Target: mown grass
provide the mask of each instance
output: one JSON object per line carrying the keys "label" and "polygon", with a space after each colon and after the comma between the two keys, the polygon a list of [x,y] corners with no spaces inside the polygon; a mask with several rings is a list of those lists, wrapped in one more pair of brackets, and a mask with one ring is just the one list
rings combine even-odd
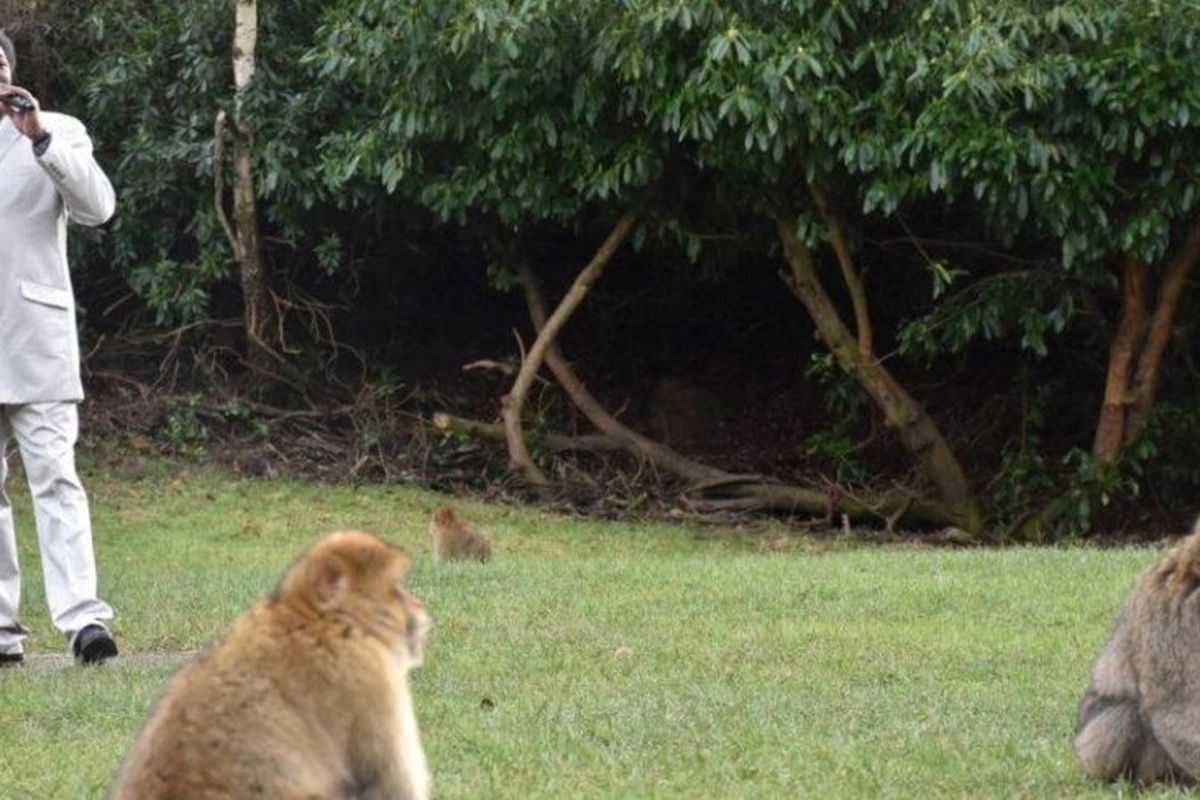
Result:
{"label": "mown grass", "polygon": [[[1152,549],[1029,549],[956,551],[801,543],[789,552],[769,553],[760,545],[767,534],[576,520],[532,509],[455,503],[488,532],[498,557],[490,565],[433,565],[425,532],[427,514],[445,498],[410,489],[337,487],[230,478],[210,471],[154,465],[135,474],[89,473],[104,596],[119,610],[115,628],[125,652],[199,648],[249,604],[271,589],[281,570],[320,532],[356,526],[384,534],[416,555],[412,586],[438,622],[425,667],[413,675],[419,713],[438,798],[1110,797],[1131,795],[1131,787],[1095,785],[1077,773],[1070,750],[1075,705],[1112,616],[1137,574],[1154,556]],[[92,670],[0,671],[0,798],[103,798],[133,735],[177,661]],[[46,619],[28,510],[17,478],[14,485],[27,584],[24,621],[35,630],[30,652],[63,652],[65,645]]]}

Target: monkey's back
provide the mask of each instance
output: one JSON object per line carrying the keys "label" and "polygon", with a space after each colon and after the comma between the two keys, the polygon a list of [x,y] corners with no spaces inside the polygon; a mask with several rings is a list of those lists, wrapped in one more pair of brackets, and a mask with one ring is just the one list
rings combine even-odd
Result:
{"label": "monkey's back", "polygon": [[481,562],[488,562],[492,555],[491,547],[486,538],[481,535],[472,523],[457,516],[451,507],[441,507],[434,512],[430,523],[429,530],[433,538],[433,559],[438,562],[450,560],[475,560]]}
{"label": "monkey's back", "polygon": [[1083,772],[1108,781],[1126,777],[1142,784],[1163,779],[1200,780],[1200,525],[1145,570],[1119,615],[1092,672],[1092,682],[1079,704],[1074,747]]}
{"label": "monkey's back", "polygon": [[349,631],[323,630],[323,621],[305,623],[268,602],[255,607],[238,620],[227,636],[175,675],[129,755],[111,798],[115,800],[220,799],[250,797],[294,797],[353,798],[355,785],[348,744],[357,719],[370,716],[391,701],[386,692],[370,681],[371,669],[362,667],[376,662],[384,670],[379,645]]}
{"label": "monkey's back", "polygon": [[490,561],[492,554],[491,547],[488,541],[484,539],[472,526],[467,529],[474,535],[467,539],[465,545],[462,549],[462,558],[484,562]]}
{"label": "monkey's back", "polygon": [[1164,554],[1143,576],[1126,613],[1133,672],[1138,675],[1139,692],[1146,709],[1152,711],[1163,704],[1184,702],[1200,704],[1200,681],[1188,680],[1192,675],[1200,679],[1200,532],[1193,532]]}

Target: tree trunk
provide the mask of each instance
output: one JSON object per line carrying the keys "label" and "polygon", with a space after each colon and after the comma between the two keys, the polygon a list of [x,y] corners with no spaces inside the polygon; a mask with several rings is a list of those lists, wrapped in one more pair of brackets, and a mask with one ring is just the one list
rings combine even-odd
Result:
{"label": "tree trunk", "polygon": [[235,254],[239,263],[244,307],[244,320],[248,341],[248,359],[252,365],[266,366],[270,358],[277,358],[277,320],[260,240],[252,165],[253,131],[244,114],[245,93],[253,76],[257,30],[257,5],[255,0],[237,0],[233,61],[235,84],[234,118],[232,127],[234,151],[233,224],[236,239]]}
{"label": "tree trunk", "polygon": [[[977,533],[982,523],[977,500],[956,457],[923,407],[904,390],[877,358],[864,353],[860,344],[846,327],[816,274],[809,249],[795,234],[792,220],[778,214],[775,219],[777,229],[791,273],[788,285],[807,310],[819,333],[843,369],[857,380],[883,412],[888,425],[896,430],[903,444],[936,487],[940,499],[955,514],[960,526]],[[865,314],[860,302],[855,300],[860,317]],[[844,260],[841,268],[848,269]]]}
{"label": "tree trunk", "polygon": [[1144,340],[1147,311],[1147,268],[1139,260],[1130,256],[1125,259],[1121,285],[1123,300],[1119,323],[1111,345],[1108,371],[1103,401],[1093,445],[1093,455],[1101,463],[1111,465],[1117,462],[1124,443],[1130,399],[1129,390],[1133,364]]}
{"label": "tree trunk", "polygon": [[590,262],[580,273],[549,319],[541,329],[531,348],[525,356],[511,389],[502,399],[502,414],[510,457],[510,466],[520,471],[527,481],[534,486],[546,486],[550,482],[532,460],[527,448],[522,428],[521,415],[527,394],[548,350],[571,315],[584,299],[592,284],[600,276],[612,257],[634,228],[640,211],[640,205],[622,216]]}
{"label": "tree trunk", "polygon": [[1123,302],[1120,320],[1110,348],[1109,365],[1103,401],[1093,445],[1093,455],[1100,464],[1111,465],[1118,463],[1125,448],[1139,441],[1145,433],[1157,394],[1164,355],[1187,279],[1200,256],[1200,220],[1191,227],[1181,249],[1168,264],[1152,315],[1147,319],[1148,267],[1131,255],[1125,258],[1122,285]]}

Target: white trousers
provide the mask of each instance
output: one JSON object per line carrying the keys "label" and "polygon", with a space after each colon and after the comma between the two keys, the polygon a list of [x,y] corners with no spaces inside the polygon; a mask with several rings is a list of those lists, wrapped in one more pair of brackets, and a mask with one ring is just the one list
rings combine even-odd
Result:
{"label": "white trousers", "polygon": [[8,473],[5,455],[9,440],[15,437],[31,491],[47,600],[53,624],[71,640],[80,629],[94,623],[103,625],[113,617],[112,609],[97,597],[97,581],[87,496],[76,473],[74,451],[78,433],[77,403],[73,402],[52,402],[0,406],[0,653],[21,652],[23,639],[29,634],[19,623],[21,581],[11,503],[5,487]]}

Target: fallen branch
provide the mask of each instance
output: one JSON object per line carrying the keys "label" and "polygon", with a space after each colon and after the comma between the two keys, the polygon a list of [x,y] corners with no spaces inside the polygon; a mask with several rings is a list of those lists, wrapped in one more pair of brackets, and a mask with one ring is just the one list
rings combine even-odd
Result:
{"label": "fallen branch", "polygon": [[[529,438],[543,448],[555,452],[585,451],[590,452],[610,452],[624,449],[620,443],[603,434],[576,436],[554,434],[534,433]],[[443,412],[436,412],[428,423],[435,429],[444,433],[455,433],[489,440],[506,441],[506,435],[504,423],[485,422],[456,416]]]}
{"label": "fallen branch", "polygon": [[[755,484],[736,483],[728,496],[715,498],[702,497],[690,500],[694,507],[727,510],[733,508],[745,511],[756,510],[770,510],[807,513],[816,516],[826,516],[831,508],[830,495],[826,491],[803,487],[763,482]],[[836,511],[854,520],[881,519],[894,525],[898,519],[904,518],[926,524],[951,525],[958,517],[945,505],[937,501],[913,497],[910,493],[891,490],[868,501],[840,493],[833,502]]]}
{"label": "fallen branch", "polygon": [[497,371],[506,376],[511,377],[515,376],[517,372],[517,368],[511,363],[487,359],[481,359],[463,365],[462,370],[468,371],[484,369]]}

